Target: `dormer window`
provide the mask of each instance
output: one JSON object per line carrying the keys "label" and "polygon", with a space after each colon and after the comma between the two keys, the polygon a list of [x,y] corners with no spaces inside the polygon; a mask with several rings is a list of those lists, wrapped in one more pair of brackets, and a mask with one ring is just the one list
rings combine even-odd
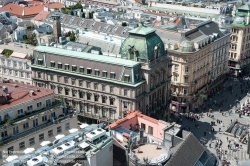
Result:
{"label": "dormer window", "polygon": [[91,74],[92,73],[92,69],[91,68],[87,68],[87,74]]}
{"label": "dormer window", "polygon": [[76,72],[77,68],[77,66],[76,65],[72,65],[72,71]]}
{"label": "dormer window", "polygon": [[55,67],[55,63],[56,62],[52,61],[50,62],[50,66],[54,68]]}
{"label": "dormer window", "polygon": [[115,79],[115,72],[110,72],[110,78]]}
{"label": "dormer window", "polygon": [[130,76],[128,75],[124,75],[124,80],[125,82],[129,82],[130,78]]}
{"label": "dormer window", "polygon": [[102,77],[107,77],[107,71],[103,71],[102,73]]}
{"label": "dormer window", "polygon": [[38,65],[43,65],[43,59],[38,59]]}
{"label": "dormer window", "polygon": [[99,69],[95,69],[95,75],[98,76],[99,76]]}
{"label": "dormer window", "polygon": [[65,64],[65,70],[69,70],[69,64]]}
{"label": "dormer window", "polygon": [[58,62],[58,69],[62,69],[62,63]]}
{"label": "dormer window", "polygon": [[79,71],[80,73],[84,73],[84,67],[82,66],[80,66]]}

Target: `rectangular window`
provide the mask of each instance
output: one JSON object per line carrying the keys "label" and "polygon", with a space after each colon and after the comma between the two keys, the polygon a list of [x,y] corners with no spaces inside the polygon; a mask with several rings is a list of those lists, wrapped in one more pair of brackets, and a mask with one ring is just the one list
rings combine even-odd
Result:
{"label": "rectangular window", "polygon": [[81,90],[79,93],[79,98],[83,98],[83,92]]}
{"label": "rectangular window", "polygon": [[102,85],[102,91],[105,92],[105,85]]}
{"label": "rectangular window", "polygon": [[91,74],[92,73],[92,69],[91,68],[87,68],[87,74]]}
{"label": "rectangular window", "polygon": [[43,116],[42,115],[42,120],[43,122],[47,121],[47,115]]}
{"label": "rectangular window", "polygon": [[54,75],[50,75],[50,80],[53,81],[54,81]]}
{"label": "rectangular window", "polygon": [[29,141],[29,145],[31,146],[35,144],[35,138],[33,137],[34,138],[30,138]]}
{"label": "rectangular window", "polygon": [[130,78],[130,76],[129,75],[125,75],[124,77],[124,81],[127,82],[129,82]]}
{"label": "rectangular window", "polygon": [[145,129],[144,130],[145,132],[146,126],[144,123],[141,123],[141,128]]}
{"label": "rectangular window", "polygon": [[128,108],[128,103],[126,102],[124,102],[124,108]]}
{"label": "rectangular window", "polygon": [[84,67],[80,66],[79,71],[80,73],[84,73]]}
{"label": "rectangular window", "polygon": [[115,79],[115,72],[110,72],[110,78]]}
{"label": "rectangular window", "polygon": [[114,99],[112,98],[110,98],[110,105],[114,105]]}
{"label": "rectangular window", "polygon": [[69,70],[69,64],[65,64],[64,67],[65,65],[65,70]]}
{"label": "rectangular window", "polygon": [[87,100],[91,100],[91,94],[88,93],[87,96]]}
{"label": "rectangular window", "polygon": [[189,69],[188,67],[185,67],[185,72],[188,73]]}
{"label": "rectangular window", "polygon": [[184,83],[188,83],[188,77],[184,77]]}
{"label": "rectangular window", "polygon": [[21,77],[24,77],[24,72],[21,72]]}
{"label": "rectangular window", "polygon": [[33,122],[33,127],[39,126],[38,125],[38,119],[34,119]]}
{"label": "rectangular window", "polygon": [[41,73],[41,72],[36,73],[38,74],[38,78],[42,78]]}
{"label": "rectangular window", "polygon": [[55,63],[56,62],[52,61],[50,62],[50,66],[54,68],[55,67]]}
{"label": "rectangular window", "polygon": [[64,79],[64,83],[67,84],[68,84],[68,78],[66,76]]}
{"label": "rectangular window", "polygon": [[107,71],[103,71],[102,73],[102,77],[107,77]]}
{"label": "rectangular window", "polygon": [[72,86],[73,85],[75,85],[75,79],[71,79]]}
{"label": "rectangular window", "polygon": [[18,76],[18,71],[15,71],[15,76]]}
{"label": "rectangular window", "polygon": [[3,138],[8,136],[7,130],[2,132],[1,133],[1,137]]}
{"label": "rectangular window", "polygon": [[90,82],[87,82],[87,88],[91,89],[90,88]]}
{"label": "rectangular window", "polygon": [[42,106],[42,102],[38,102],[40,103],[37,103],[37,108],[41,108]]}
{"label": "rectangular window", "polygon": [[102,103],[106,103],[106,97],[104,95],[102,98]]}
{"label": "rectangular window", "polygon": [[95,95],[95,102],[98,102],[98,95]]}
{"label": "rectangular window", "polygon": [[38,65],[43,65],[43,60],[42,59],[38,59]]}
{"label": "rectangular window", "polygon": [[48,133],[48,137],[52,137],[53,135],[53,130],[49,130]]}
{"label": "rectangular window", "polygon": [[39,141],[43,141],[45,139],[44,134],[45,133],[43,133],[39,135]]}
{"label": "rectangular window", "polygon": [[76,72],[77,68],[77,66],[76,65],[72,65],[72,71]]}
{"label": "rectangular window", "polygon": [[62,129],[60,125],[58,128],[57,126],[57,134],[61,133],[62,131]]}
{"label": "rectangular window", "polygon": [[29,127],[29,123],[27,122],[23,124],[23,129],[28,129]]}
{"label": "rectangular window", "polygon": [[25,142],[21,142],[20,144],[19,142],[19,149],[21,150],[25,148]]}
{"label": "rectangular window", "polygon": [[97,90],[98,90],[98,84],[95,83],[94,85],[94,89]]}
{"label": "rectangular window", "polygon": [[69,89],[67,88],[65,88],[65,95],[69,95]]}
{"label": "rectangular window", "polygon": [[83,81],[81,80],[79,80],[79,86],[83,86]]}
{"label": "rectangular window", "polygon": [[153,135],[153,127],[149,126],[148,127],[148,134]]}
{"label": "rectangular window", "polygon": [[113,88],[114,87],[110,86],[110,93],[113,93]]}
{"label": "rectangular window", "polygon": [[176,83],[177,79],[177,76],[174,76],[174,80]]}
{"label": "rectangular window", "polygon": [[13,64],[13,65],[16,69],[17,65],[17,62],[14,61]]}
{"label": "rectangular window", "polygon": [[58,69],[62,69],[62,63],[58,62]]}
{"label": "rectangular window", "polygon": [[124,96],[127,96],[127,90],[124,90]]}
{"label": "rectangular window", "polygon": [[69,130],[70,128],[70,123],[69,122],[65,124],[65,130]]}
{"label": "rectangular window", "polygon": [[34,111],[33,110],[33,105],[31,105],[27,107],[27,111],[30,112]]}
{"label": "rectangular window", "polygon": [[99,69],[95,69],[95,75],[98,76],[99,76]]}
{"label": "rectangular window", "polygon": [[21,115],[23,115],[24,112],[23,109],[20,109],[16,112],[18,112],[18,116]]}
{"label": "rectangular window", "polygon": [[72,96],[75,97],[76,97],[77,93],[77,90],[72,90]]}
{"label": "rectangular window", "polygon": [[92,110],[92,106],[88,105],[87,109],[87,113],[88,111],[90,113]]}

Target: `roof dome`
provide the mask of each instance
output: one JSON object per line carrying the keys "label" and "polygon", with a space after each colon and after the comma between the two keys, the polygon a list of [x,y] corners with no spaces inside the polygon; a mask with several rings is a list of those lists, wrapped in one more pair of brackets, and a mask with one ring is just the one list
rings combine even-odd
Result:
{"label": "roof dome", "polygon": [[180,47],[179,47],[181,52],[191,52],[195,51],[194,44],[194,43],[190,41],[185,40],[180,43]]}
{"label": "roof dome", "polygon": [[123,42],[120,48],[120,53],[122,57],[127,58],[129,57],[128,55],[130,54],[130,58],[129,59],[133,60],[136,56],[138,60],[143,61],[152,60],[154,59],[156,55],[156,50],[157,52],[157,57],[166,55],[166,51],[162,39],[155,33],[155,29],[148,27],[147,27],[142,24],[141,26],[130,31],[129,30],[129,35]]}

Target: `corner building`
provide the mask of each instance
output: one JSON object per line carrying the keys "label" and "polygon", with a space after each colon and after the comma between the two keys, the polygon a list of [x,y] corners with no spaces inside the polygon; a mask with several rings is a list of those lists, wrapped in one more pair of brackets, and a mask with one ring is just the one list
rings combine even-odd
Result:
{"label": "corner building", "polygon": [[79,120],[84,121],[89,123],[103,121],[115,121],[126,116],[127,111],[136,109],[141,110],[144,114],[163,119],[167,118],[167,114],[170,102],[170,89],[171,67],[171,60],[168,55],[163,42],[160,37],[156,34],[154,29],[143,25],[129,32],[129,36],[125,39],[120,48],[120,57],[107,56],[53,47],[43,46],[39,46],[34,49],[34,58],[32,66],[32,77],[34,84],[41,87],[45,87],[53,89],[56,93],[64,96],[68,106],[79,112]]}

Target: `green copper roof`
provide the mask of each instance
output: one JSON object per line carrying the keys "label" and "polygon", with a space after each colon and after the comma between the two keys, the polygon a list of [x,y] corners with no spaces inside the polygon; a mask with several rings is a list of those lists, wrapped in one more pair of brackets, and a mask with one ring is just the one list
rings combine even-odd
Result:
{"label": "green copper roof", "polygon": [[[122,57],[128,57],[129,53],[130,55],[135,53],[131,59],[133,59],[134,56],[137,56],[139,60],[153,60],[155,55],[154,50],[156,46],[159,48],[159,56],[164,56],[166,53],[163,41],[161,39],[155,32],[155,30],[149,27],[143,25],[140,27],[136,28],[133,30],[129,32],[129,36],[124,40],[120,48],[120,53]],[[136,52],[131,52],[129,51],[133,50]]]}
{"label": "green copper roof", "polygon": [[103,55],[99,55],[83,52],[74,51],[65,49],[52,47],[44,46],[38,46],[33,49],[36,51],[50,53],[63,56],[72,57],[77,58],[84,59],[97,62],[101,62],[109,64],[122,65],[122,66],[131,67],[136,66],[140,64],[139,62],[131,61],[133,60],[128,60],[120,58],[112,57]]}
{"label": "green copper roof", "polygon": [[151,33],[155,32],[155,29],[148,27],[147,27],[142,24],[143,25],[139,27],[129,31],[129,33],[133,34],[131,33],[136,34],[143,35],[147,35]]}

